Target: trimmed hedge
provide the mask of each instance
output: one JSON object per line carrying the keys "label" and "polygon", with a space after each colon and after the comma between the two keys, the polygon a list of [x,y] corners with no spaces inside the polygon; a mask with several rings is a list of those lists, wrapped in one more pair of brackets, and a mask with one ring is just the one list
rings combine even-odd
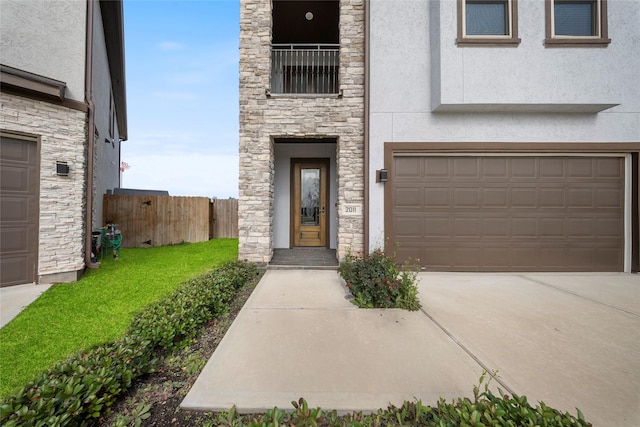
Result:
{"label": "trimmed hedge", "polygon": [[0,402],[0,424],[6,427],[19,426],[45,426],[90,425],[112,405],[120,394],[127,390],[135,378],[154,371],[158,363],[157,355],[169,353],[182,346],[197,333],[204,323],[227,312],[229,308],[229,303],[236,293],[257,272],[255,264],[234,262],[224,265],[204,275],[187,282],[172,294],[153,304],[135,316],[125,336],[117,341],[96,347],[60,363],[13,395]]}

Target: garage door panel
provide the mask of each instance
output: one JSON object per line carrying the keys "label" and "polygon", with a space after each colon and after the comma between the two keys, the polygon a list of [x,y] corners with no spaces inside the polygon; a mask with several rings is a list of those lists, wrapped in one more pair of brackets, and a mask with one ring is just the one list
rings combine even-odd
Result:
{"label": "garage door panel", "polygon": [[415,158],[408,157],[399,159],[394,169],[395,177],[400,178],[407,178],[416,179],[420,178],[421,174],[421,170],[422,162],[420,158]]}
{"label": "garage door panel", "polygon": [[420,188],[412,188],[404,187],[406,188],[399,189],[396,194],[396,206],[399,207],[421,208],[425,206],[424,205],[422,197],[423,190]]}
{"label": "garage door panel", "polygon": [[454,223],[454,235],[459,237],[466,238],[477,238],[480,232],[480,219],[476,217],[457,217],[453,219]]}
{"label": "garage door panel", "polygon": [[31,149],[25,142],[17,139],[3,137],[2,152],[2,158],[5,164],[12,162],[13,163],[22,163],[28,165],[35,163],[35,158],[36,151]]}
{"label": "garage door panel", "polygon": [[458,157],[453,159],[453,178],[455,179],[462,178],[466,179],[473,178],[480,178],[480,159],[471,157]]}
{"label": "garage door panel", "polygon": [[529,188],[510,188],[511,200],[511,208],[524,208],[529,209],[535,207],[537,203],[538,196],[537,189],[533,187]]}
{"label": "garage door panel", "polygon": [[29,240],[31,233],[30,227],[19,227],[15,228],[3,227],[0,233],[0,250],[4,256],[15,255],[16,252],[26,253],[29,248]]}
{"label": "garage door panel", "polygon": [[517,218],[512,218],[512,237],[516,238],[525,239],[535,239],[538,235],[538,219],[534,217],[519,217]]}
{"label": "garage door panel", "polygon": [[3,257],[0,263],[0,280],[4,286],[16,285],[25,283],[23,278],[26,276],[33,276],[33,272],[35,261],[32,257],[19,256],[17,257]]}
{"label": "garage door panel", "polygon": [[595,208],[611,208],[618,209],[623,207],[623,200],[619,196],[619,192],[615,189],[608,188],[606,189],[599,189],[595,190]]}
{"label": "garage door panel", "polygon": [[547,187],[539,189],[539,202],[538,206],[542,209],[555,208],[565,208],[565,193],[564,189],[560,188],[553,188]]}
{"label": "garage door panel", "polygon": [[480,159],[482,167],[482,177],[487,178],[508,178],[509,174],[509,164],[507,158],[490,157],[486,157]]}
{"label": "garage door panel", "polygon": [[566,257],[568,261],[568,265],[573,267],[578,270],[587,268],[592,265],[596,262],[595,257],[595,249],[591,248],[581,247],[576,247],[572,248],[568,248]]}
{"label": "garage door panel", "polygon": [[453,188],[453,208],[471,208],[478,209],[480,206],[480,200],[479,189],[470,187],[468,188]]}
{"label": "garage door panel", "polygon": [[403,238],[405,241],[410,239],[414,239],[419,240],[423,239],[425,232],[423,229],[424,218],[420,217],[413,217],[404,215],[395,219],[395,227],[398,238]]}
{"label": "garage door panel", "polygon": [[428,259],[430,264],[435,268],[442,269],[447,269],[451,268],[452,250],[449,248],[445,248],[418,246],[417,250],[413,248],[409,249],[398,248],[397,254],[399,259],[419,259],[421,264],[424,264],[424,260]]}
{"label": "garage door panel", "polygon": [[508,188],[484,188],[482,192],[482,206],[485,208],[504,209],[508,209],[509,205],[508,194]]}
{"label": "garage door panel", "polygon": [[25,167],[5,165],[2,169],[0,176],[0,179],[4,182],[3,187],[4,191],[22,192],[26,192],[30,189],[29,182],[29,169]]}
{"label": "garage door panel", "polygon": [[594,159],[588,158],[575,158],[567,160],[567,176],[570,178],[589,178],[593,176],[594,166]]}
{"label": "garage door panel", "polygon": [[592,208],[594,203],[593,189],[585,188],[578,188],[574,189],[568,189],[568,208]]}
{"label": "garage door panel", "polygon": [[609,238],[618,240],[623,238],[624,229],[616,218],[600,218],[595,221],[594,231],[592,235],[597,238]]}
{"label": "garage door panel", "polygon": [[611,248],[596,248],[594,251],[594,255],[596,264],[604,268],[615,263],[619,259],[623,256],[623,251],[619,249]]}
{"label": "garage door panel", "polygon": [[541,157],[538,161],[539,161],[539,177],[542,179],[550,179],[565,178],[565,169],[563,160],[558,158],[545,157]]}
{"label": "garage door panel", "polygon": [[481,253],[481,262],[477,265],[477,269],[483,266],[499,271],[507,269],[510,263],[506,261],[509,260],[510,254],[509,248],[498,248],[486,247]]}
{"label": "garage door panel", "polygon": [[436,188],[428,188],[424,190],[424,207],[432,209],[433,208],[448,208],[451,206],[450,189],[449,187],[440,187]]}
{"label": "garage door panel", "polygon": [[595,229],[594,226],[594,222],[595,222],[593,218],[574,218],[569,222],[568,231],[568,238],[593,238]]}
{"label": "garage door panel", "polygon": [[[622,158],[572,157],[505,157],[411,157],[412,161],[421,158],[422,166],[413,166],[425,172],[417,180],[394,178],[393,231],[391,235],[400,246],[403,256],[421,259],[424,266],[431,269],[464,271],[622,271],[624,255],[624,163]],[[402,194],[420,188],[424,203],[413,197],[414,205]],[[424,179],[429,172],[439,179]],[[448,175],[452,178],[447,181],[439,178]],[[400,205],[397,200],[399,194],[404,204]]]}
{"label": "garage door panel", "polygon": [[596,170],[596,177],[601,179],[610,178],[616,181],[623,178],[624,174],[624,167],[622,163],[618,158],[599,158],[595,160],[597,165]]}
{"label": "garage door panel", "polygon": [[27,198],[21,197],[6,196],[2,198],[2,205],[0,205],[0,221],[24,221],[29,211],[29,201]]}
{"label": "garage door panel", "polygon": [[477,247],[454,247],[453,250],[454,259],[453,260],[453,264],[461,268],[472,269],[476,269],[479,263],[479,258],[481,254],[481,248]]}
{"label": "garage door panel", "polygon": [[510,223],[509,218],[499,217],[486,217],[482,219],[482,236],[480,236],[481,239],[485,239],[489,238],[496,239],[505,239],[509,237]]}
{"label": "garage door panel", "polygon": [[424,237],[430,238],[433,237],[447,237],[451,236],[452,232],[450,225],[450,220],[447,216],[442,218],[428,218],[424,219]]}
{"label": "garage door panel", "polygon": [[565,250],[564,248],[551,247],[547,246],[537,254],[538,262],[541,265],[547,266],[550,271],[562,270],[564,266]]}
{"label": "garage door panel", "polygon": [[529,180],[537,177],[537,162],[536,158],[524,157],[518,158],[511,158],[509,162],[511,166],[510,173],[510,178],[516,180],[519,178]]}
{"label": "garage door panel", "polygon": [[451,167],[451,161],[442,161],[442,159],[436,158],[428,158],[423,160],[424,168],[424,177],[428,179],[443,179],[443,178],[448,180],[452,178]]}
{"label": "garage door panel", "polygon": [[510,263],[505,266],[507,268],[513,268],[525,271],[528,271],[534,268],[539,262],[539,252],[537,248],[525,246],[517,246],[511,248],[508,259]]}
{"label": "garage door panel", "polygon": [[540,218],[540,232],[539,237],[542,239],[547,239],[551,238],[560,239],[564,239],[566,235],[565,226],[565,217],[558,217],[554,218]]}

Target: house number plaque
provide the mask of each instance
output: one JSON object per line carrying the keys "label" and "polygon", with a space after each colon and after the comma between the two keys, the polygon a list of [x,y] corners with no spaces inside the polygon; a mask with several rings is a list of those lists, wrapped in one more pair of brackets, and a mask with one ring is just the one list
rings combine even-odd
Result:
{"label": "house number plaque", "polygon": [[356,204],[344,204],[342,208],[342,215],[347,216],[357,216],[361,215],[361,206]]}

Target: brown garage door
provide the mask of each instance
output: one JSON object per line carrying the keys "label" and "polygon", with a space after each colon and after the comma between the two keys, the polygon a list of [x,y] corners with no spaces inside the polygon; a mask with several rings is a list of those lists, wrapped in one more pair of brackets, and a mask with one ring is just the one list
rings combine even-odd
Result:
{"label": "brown garage door", "polygon": [[622,271],[624,258],[624,160],[619,157],[489,157],[399,156],[393,159],[391,198],[385,214],[392,216],[387,223],[389,242],[399,244],[397,252],[400,259],[420,259],[420,264],[431,270],[450,271]]}
{"label": "brown garage door", "polygon": [[36,278],[38,231],[39,164],[37,153],[37,144],[33,141],[27,141],[1,136],[0,141],[0,281],[0,286],[6,286],[34,282]]}

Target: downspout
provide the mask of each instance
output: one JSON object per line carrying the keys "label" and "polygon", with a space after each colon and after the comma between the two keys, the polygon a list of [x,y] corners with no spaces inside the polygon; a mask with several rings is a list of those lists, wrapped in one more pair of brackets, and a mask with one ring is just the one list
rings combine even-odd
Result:
{"label": "downspout", "polygon": [[364,29],[365,31],[364,52],[365,64],[364,74],[364,219],[363,224],[364,230],[364,254],[369,255],[369,242],[370,238],[369,233],[369,173],[370,169],[369,158],[369,90],[370,64],[369,46],[370,42],[370,13],[369,0],[364,1],[365,15]]}
{"label": "downspout", "polygon": [[88,124],[87,129],[87,145],[86,190],[85,198],[86,202],[85,211],[85,252],[84,257],[86,266],[90,268],[98,268],[99,264],[93,262],[91,258],[92,245],[93,182],[95,131],[94,133],[95,123],[95,107],[93,103],[92,96],[93,54],[94,0],[87,0],[86,40],[85,67],[85,101],[87,105]]}

